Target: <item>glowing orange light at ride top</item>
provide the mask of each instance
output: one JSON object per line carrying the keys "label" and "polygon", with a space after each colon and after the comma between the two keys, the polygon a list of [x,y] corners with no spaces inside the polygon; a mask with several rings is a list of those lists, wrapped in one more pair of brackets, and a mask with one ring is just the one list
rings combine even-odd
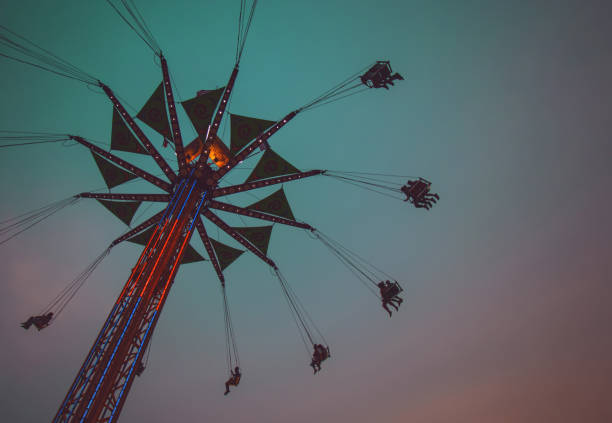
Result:
{"label": "glowing orange light at ride top", "polygon": [[[222,167],[228,163],[230,158],[230,151],[216,134],[213,137],[213,141],[210,147],[209,157],[218,167]],[[190,163],[195,160],[201,154],[203,147],[203,143],[200,137],[198,137],[184,148],[184,152],[187,163]]]}

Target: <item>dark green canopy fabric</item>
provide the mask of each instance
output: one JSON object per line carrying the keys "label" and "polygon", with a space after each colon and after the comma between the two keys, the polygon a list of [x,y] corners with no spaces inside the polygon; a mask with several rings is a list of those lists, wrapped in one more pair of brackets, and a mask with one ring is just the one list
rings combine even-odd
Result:
{"label": "dark green canopy fabric", "polygon": [[209,125],[211,124],[212,118],[220,98],[224,90],[224,87],[214,90],[212,90],[188,100],[181,102],[182,105],[197,132],[201,136],[205,136]]}
{"label": "dark green canopy fabric", "polygon": [[199,254],[191,245],[187,245],[183,254],[182,261],[181,259],[181,264],[186,264],[194,262],[202,261],[206,261],[206,259]]}
{"label": "dark green canopy fabric", "polygon": [[244,251],[230,247],[211,238],[210,240],[214,251],[219,263],[221,270],[223,270],[236,260]]}
{"label": "dark green canopy fabric", "polygon": [[245,182],[248,182],[261,179],[265,179],[277,176],[291,174],[300,172],[300,171],[276,153],[269,148],[265,152],[262,157]]}
{"label": "dark green canopy fabric", "polygon": [[147,244],[153,233],[156,225],[154,224],[145,230],[130,238],[126,241],[142,245],[147,245]]}
{"label": "dark green canopy fabric", "polygon": [[142,121],[166,138],[172,140],[171,132],[166,109],[166,104],[163,83],[160,83],[155,91],[140,111],[137,116]]}
{"label": "dark green canopy fabric", "polygon": [[235,154],[268,128],[277,122],[238,115],[232,114],[230,115],[231,125],[231,142],[230,151]]}
{"label": "dark green canopy fabric", "polygon": [[[147,245],[155,229],[156,225],[153,225],[136,235],[126,240],[140,245]],[[199,254],[191,245],[187,245],[184,252],[182,257],[181,264],[186,264],[194,262],[203,261],[207,260]]]}
{"label": "dark green canopy fabric", "polygon": [[269,244],[271,233],[273,227],[271,224],[270,226],[254,227],[233,227],[233,229],[249,241],[265,255],[267,255],[267,251]]}
{"label": "dark green canopy fabric", "polygon": [[111,135],[111,149],[141,154],[149,154],[132,133],[122,119],[116,109],[113,108],[112,126]]}
{"label": "dark green canopy fabric", "polygon": [[137,178],[137,176],[131,173],[126,171],[110,162],[96,153],[92,152],[93,157],[109,189],[119,185],[130,180]]}
{"label": "dark green canopy fabric", "polygon": [[138,208],[142,202],[136,201],[113,201],[98,199],[98,201],[112,213],[125,223],[126,225],[130,225],[132,219]]}
{"label": "dark green canopy fabric", "polygon": [[259,211],[292,220],[295,220],[294,216],[283,189],[281,186],[281,188],[265,198],[246,207],[246,208]]}

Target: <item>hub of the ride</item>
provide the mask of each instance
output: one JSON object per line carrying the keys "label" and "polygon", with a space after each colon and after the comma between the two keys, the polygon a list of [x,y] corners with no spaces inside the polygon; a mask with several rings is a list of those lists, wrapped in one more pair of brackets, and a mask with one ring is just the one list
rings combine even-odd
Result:
{"label": "hub of the ride", "polygon": [[193,172],[193,178],[198,181],[198,185],[204,190],[208,192],[212,192],[218,185],[218,181],[213,177],[214,171],[208,163],[206,163],[200,166],[194,165],[190,165],[189,168],[191,168]]}

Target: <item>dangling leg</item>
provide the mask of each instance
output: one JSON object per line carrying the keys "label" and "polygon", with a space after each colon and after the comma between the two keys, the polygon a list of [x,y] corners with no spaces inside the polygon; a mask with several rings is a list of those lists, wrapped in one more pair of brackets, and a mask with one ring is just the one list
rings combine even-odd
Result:
{"label": "dangling leg", "polygon": [[34,317],[32,316],[25,322],[21,323],[21,326],[26,330],[30,328],[30,327],[34,322]]}
{"label": "dangling leg", "polygon": [[402,303],[403,301],[403,299],[402,298],[398,296],[394,296],[392,300],[396,301],[398,304],[398,305]]}
{"label": "dangling leg", "polygon": [[390,317],[392,316],[392,313],[390,309],[389,311],[388,305],[389,304],[385,301],[382,302],[382,307],[387,311]]}
{"label": "dangling leg", "polygon": [[230,384],[231,379],[229,380],[225,383],[226,392],[225,390],[224,394],[225,395],[229,394],[230,390],[229,386]]}

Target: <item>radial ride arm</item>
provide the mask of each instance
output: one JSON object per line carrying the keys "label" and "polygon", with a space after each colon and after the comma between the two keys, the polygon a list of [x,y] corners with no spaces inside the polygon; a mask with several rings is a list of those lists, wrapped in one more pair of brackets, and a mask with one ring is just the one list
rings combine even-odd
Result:
{"label": "radial ride arm", "polygon": [[210,147],[216,135],[222,118],[228,103],[231,92],[232,92],[239,68],[238,64],[236,64],[233,70],[225,90],[222,97],[217,111],[213,119],[213,122],[208,131],[206,139],[204,143],[203,150],[198,161],[198,166],[202,166],[208,159],[210,151]]}
{"label": "radial ride arm", "polygon": [[302,172],[284,176],[272,178],[225,187],[216,189],[211,193],[211,197],[219,197],[245,191],[278,184],[318,175],[325,173],[325,170],[310,170],[312,171]]}
{"label": "radial ride arm", "polygon": [[181,176],[186,176],[187,172],[187,163],[185,158],[184,149],[181,132],[180,131],[174,99],[168,68],[167,62],[164,56],[160,55],[163,78],[166,96],[166,100],[170,117],[170,120],[177,159],[179,167],[179,172]]}
{"label": "radial ride arm", "polygon": [[123,241],[137,234],[155,224],[161,221],[162,217],[163,217],[166,210],[161,211],[145,221],[126,233],[113,241],[110,245],[111,248]]}
{"label": "radial ride arm", "polygon": [[210,200],[208,207],[224,211],[269,221],[276,223],[292,226],[304,229],[313,230],[311,226],[305,223],[299,222],[284,218],[270,215],[238,206],[220,202],[214,200]]}
{"label": "radial ride arm", "polygon": [[109,98],[121,116],[126,122],[137,137],[171,182],[175,182],[177,178],[176,175],[165,160],[145,135],[130,115],[119,101],[110,88],[101,82],[99,82],[100,86]]}
{"label": "radial ride arm", "polygon": [[77,194],[76,197],[81,198],[103,199],[110,200],[138,201],[159,202],[169,202],[171,197],[169,194],[131,194],[109,193],[98,193],[82,192],[84,193]]}
{"label": "radial ride arm", "polygon": [[115,163],[136,175],[142,178],[168,192],[171,192],[172,189],[170,184],[143,170],[120,158],[90,143],[80,136],[75,136],[69,135],[69,138],[81,144],[98,154]]}
{"label": "radial ride arm", "polygon": [[277,122],[276,124],[260,135],[239,153],[230,159],[229,163],[219,169],[213,174],[213,178],[217,180],[221,178],[234,167],[241,162],[256,148],[260,146],[298,114],[300,110],[296,110],[291,112],[282,119]]}
{"label": "radial ride arm", "polygon": [[277,267],[273,261],[265,255],[263,254],[249,242],[246,240],[238,233],[208,209],[205,209],[203,213],[207,218],[218,226],[229,235],[244,246],[246,248],[252,252],[258,257],[276,270]]}
{"label": "radial ride arm", "polygon": [[196,223],[196,227],[207,252],[219,279],[222,285],[225,285],[225,279],[211,244],[210,240],[208,236],[204,225],[201,218],[197,218]]}

